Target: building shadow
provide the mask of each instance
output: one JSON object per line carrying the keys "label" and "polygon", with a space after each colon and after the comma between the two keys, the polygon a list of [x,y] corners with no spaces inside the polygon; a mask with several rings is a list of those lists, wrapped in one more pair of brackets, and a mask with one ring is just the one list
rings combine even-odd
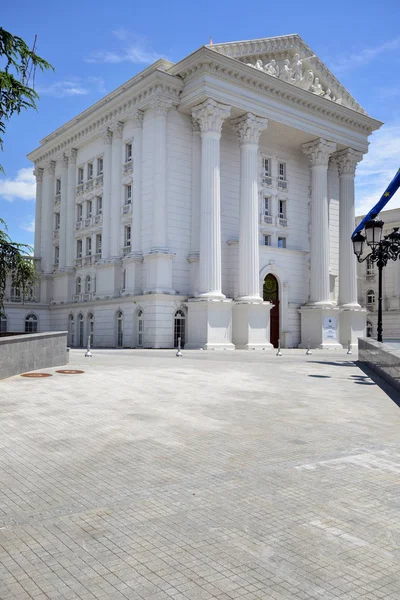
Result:
{"label": "building shadow", "polygon": [[360,376],[364,381],[359,380],[354,382],[365,385],[370,382],[365,381],[366,378],[371,379],[374,384],[380,387],[397,406],[400,407],[400,393],[396,390],[388,383],[378,375],[374,371],[364,364],[357,361],[355,364],[361,371],[365,373],[365,378],[364,376]]}

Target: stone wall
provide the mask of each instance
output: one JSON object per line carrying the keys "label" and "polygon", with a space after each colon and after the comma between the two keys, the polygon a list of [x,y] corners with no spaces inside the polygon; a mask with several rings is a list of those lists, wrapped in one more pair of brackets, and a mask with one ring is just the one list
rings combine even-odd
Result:
{"label": "stone wall", "polygon": [[50,332],[9,336],[0,338],[0,379],[2,379],[26,372],[51,367],[64,365],[68,362],[67,345],[67,331],[59,331],[57,332]]}
{"label": "stone wall", "polygon": [[359,348],[358,362],[366,365],[384,379],[394,388],[400,392],[400,351],[391,348],[370,338],[359,338],[358,344]]}

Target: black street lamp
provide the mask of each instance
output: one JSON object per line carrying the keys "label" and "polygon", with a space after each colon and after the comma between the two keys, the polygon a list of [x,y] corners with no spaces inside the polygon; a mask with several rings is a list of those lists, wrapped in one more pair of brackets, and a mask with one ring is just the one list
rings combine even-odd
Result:
{"label": "black street lamp", "polygon": [[[377,341],[382,343],[382,273],[389,260],[397,260],[400,255],[400,238],[399,227],[395,227],[391,233],[382,238],[382,234],[384,223],[380,220],[374,219],[367,222],[365,226],[365,236],[359,232],[352,238],[354,255],[355,254],[359,263],[363,262],[369,258],[372,263],[376,263],[378,268],[378,316]],[[371,248],[371,252],[363,258],[362,257],[365,242]]]}

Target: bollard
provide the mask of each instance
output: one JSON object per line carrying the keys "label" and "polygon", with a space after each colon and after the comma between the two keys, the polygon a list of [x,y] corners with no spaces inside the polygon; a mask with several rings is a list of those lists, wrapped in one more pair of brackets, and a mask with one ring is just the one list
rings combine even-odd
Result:
{"label": "bollard", "polygon": [[348,341],[348,346],[347,355],[351,355],[352,354],[351,347],[351,343],[349,339]]}
{"label": "bollard", "polygon": [[278,350],[276,354],[276,356],[282,356],[281,350],[280,339],[278,339]]}
{"label": "bollard", "polygon": [[306,355],[311,355],[312,353],[310,349],[310,340],[308,340],[307,344],[307,348]]}
{"label": "bollard", "polygon": [[92,356],[92,354],[90,348],[90,334],[88,337],[87,350],[85,354],[85,357],[87,357],[91,358]]}
{"label": "bollard", "polygon": [[177,357],[182,357],[181,346],[181,339],[179,336],[178,341],[178,350],[176,354]]}

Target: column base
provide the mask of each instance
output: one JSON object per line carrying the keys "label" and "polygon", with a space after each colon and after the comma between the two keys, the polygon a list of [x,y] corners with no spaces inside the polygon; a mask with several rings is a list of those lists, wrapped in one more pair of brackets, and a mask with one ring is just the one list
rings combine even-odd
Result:
{"label": "column base", "polygon": [[184,349],[225,350],[234,350],[235,346],[232,342],[232,309],[233,303],[231,299],[219,300],[211,300],[194,298],[188,300],[187,304],[188,312],[188,339]]}
{"label": "column base", "polygon": [[233,307],[233,339],[236,349],[255,350],[265,350],[274,348],[270,342],[270,311],[273,305],[268,302],[258,302],[252,303],[237,301]]}
{"label": "column base", "polygon": [[344,305],[341,307],[340,320],[340,340],[344,348],[347,348],[349,343],[351,350],[358,350],[358,337],[365,337],[366,323],[366,318],[367,310],[360,307],[351,309]]}
{"label": "column base", "polygon": [[340,321],[340,309],[331,305],[312,304],[305,305],[299,309],[301,317],[301,343],[298,348],[307,348],[309,343],[311,348],[324,349],[342,349],[342,345],[340,342],[340,331],[339,327]]}

